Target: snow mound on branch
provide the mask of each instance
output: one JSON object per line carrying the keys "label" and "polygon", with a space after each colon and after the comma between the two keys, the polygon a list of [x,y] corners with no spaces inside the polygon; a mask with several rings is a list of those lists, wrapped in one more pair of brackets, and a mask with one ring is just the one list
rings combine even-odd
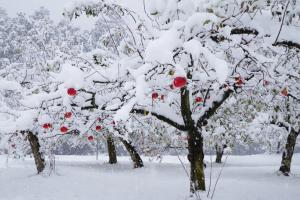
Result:
{"label": "snow mound on branch", "polygon": [[52,120],[48,114],[42,114],[44,115],[40,115],[38,118],[39,123],[42,125],[43,124],[52,122]]}
{"label": "snow mound on branch", "polygon": [[13,81],[1,80],[0,81],[0,90],[15,90],[19,91],[21,90],[21,86],[20,84]]}
{"label": "snow mound on branch", "polygon": [[213,14],[209,13],[195,13],[195,14],[188,18],[186,22],[185,23],[185,30],[184,28],[185,35],[190,36],[188,37],[195,35],[195,34],[200,32],[205,26],[211,26],[212,23],[216,23],[218,22],[218,18]]}
{"label": "snow mound on branch", "polygon": [[128,68],[128,70],[133,77],[135,78],[136,82],[135,87],[136,85],[136,99],[137,103],[142,104],[145,102],[145,97],[147,96],[147,92],[150,90],[148,84],[146,83],[145,76],[146,73],[153,68],[153,66],[149,64],[146,64],[137,69]]}
{"label": "snow mound on branch", "polygon": [[148,9],[151,14],[154,15],[156,13],[163,13],[166,8],[169,1],[167,0],[163,1],[159,0],[152,0],[150,4],[148,5]]}
{"label": "snow mound on branch", "polygon": [[201,54],[203,54],[207,60],[207,61],[211,67],[212,67],[215,69],[217,78],[220,83],[224,83],[229,73],[228,65],[226,61],[217,57],[217,56],[212,53],[206,48],[202,47],[201,43],[196,40],[190,40],[183,45],[186,50],[191,53],[193,57],[195,60],[200,58]]}
{"label": "snow mound on branch", "polygon": [[40,107],[43,101],[46,101],[50,99],[57,98],[62,94],[58,91],[59,92],[48,93],[42,92],[37,94],[33,94],[26,96],[20,101],[24,106],[33,108],[36,107]]}
{"label": "snow mound on branch", "polygon": [[173,50],[180,46],[182,43],[180,39],[179,41],[180,35],[180,34],[177,30],[173,29],[163,32],[159,39],[150,42],[145,52],[145,58],[146,62],[156,62],[164,64],[169,63],[173,63]]}
{"label": "snow mound on branch", "polygon": [[137,102],[142,102],[140,103],[144,102],[146,96],[146,92],[148,88],[147,84],[145,80],[145,77],[144,76],[140,76],[136,78],[136,94]]}
{"label": "snow mound on branch", "polygon": [[69,64],[64,64],[60,73],[59,74],[55,74],[54,77],[59,81],[63,82],[65,87],[72,87],[79,88],[83,86],[84,84],[84,75],[83,71],[76,67]]}
{"label": "snow mound on branch", "polygon": [[19,130],[32,130],[35,123],[36,118],[38,114],[38,111],[34,110],[28,110],[26,111],[21,111],[18,113],[20,116],[16,121],[16,129]]}
{"label": "snow mound on branch", "polygon": [[118,122],[119,121],[126,121],[129,117],[129,115],[132,109],[136,102],[135,99],[132,99],[132,100],[128,102],[130,103],[125,104],[122,108],[117,111],[114,117],[114,121]]}

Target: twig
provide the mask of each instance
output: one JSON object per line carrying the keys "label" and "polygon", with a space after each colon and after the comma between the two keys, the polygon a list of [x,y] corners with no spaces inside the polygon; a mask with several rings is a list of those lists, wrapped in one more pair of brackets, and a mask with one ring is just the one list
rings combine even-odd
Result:
{"label": "twig", "polygon": [[282,29],[283,25],[287,10],[288,6],[289,6],[290,0],[286,3],[285,9],[283,15],[283,16],[280,27],[279,31],[275,40],[274,44],[276,44]]}
{"label": "twig", "polygon": [[114,39],[110,29],[108,25],[107,21],[103,15],[101,15],[101,16],[105,23],[107,29],[109,33],[111,39],[113,43],[113,44],[118,56],[120,56],[120,54],[118,50],[117,45]]}
{"label": "twig", "polygon": [[[188,172],[185,166],[184,165],[183,161],[181,160],[177,150],[174,152],[176,152],[178,159],[180,162],[188,178],[190,179],[189,173]],[[201,200],[201,199],[196,190],[195,191],[195,187],[194,189],[195,193],[193,194],[195,194],[197,199],[200,200]],[[192,186],[193,187],[194,187],[193,183]]]}
{"label": "twig", "polygon": [[211,199],[213,199],[215,192],[216,187],[221,176],[223,170],[227,161],[227,159],[229,155],[229,152],[226,156],[225,160],[218,175],[216,182],[214,186],[213,193],[212,191]]}
{"label": "twig", "polygon": [[211,188],[212,178],[212,155],[210,143],[209,142],[210,156],[210,172],[209,183],[209,187],[207,195],[208,198],[210,193]]}

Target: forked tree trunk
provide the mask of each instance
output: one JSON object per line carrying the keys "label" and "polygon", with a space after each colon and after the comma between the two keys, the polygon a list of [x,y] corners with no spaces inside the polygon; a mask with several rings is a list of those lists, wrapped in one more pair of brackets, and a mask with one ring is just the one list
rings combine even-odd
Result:
{"label": "forked tree trunk", "polygon": [[129,153],[134,165],[134,168],[140,168],[144,166],[143,163],[142,159],[141,158],[133,145],[129,142],[128,142],[122,138],[119,138],[122,143],[123,143],[125,147],[128,152]]}
{"label": "forked tree trunk", "polygon": [[288,176],[290,172],[291,168],[292,157],[294,152],[294,149],[296,142],[297,137],[299,133],[298,133],[293,130],[292,129],[288,136],[287,141],[285,148],[283,152],[281,164],[279,171],[280,171],[286,176]]}
{"label": "forked tree trunk", "polygon": [[109,159],[109,164],[113,164],[117,163],[117,158],[115,146],[113,137],[110,134],[107,138],[107,144]]}
{"label": "forked tree trunk", "polygon": [[224,150],[223,146],[221,146],[217,144],[216,143],[215,149],[216,147],[216,163],[222,163],[222,158],[224,151]]}
{"label": "forked tree trunk", "polygon": [[40,146],[39,141],[37,136],[35,135],[30,131],[27,132],[27,137],[30,144],[36,166],[38,174],[42,172],[45,168],[45,161],[41,152],[40,151]]}

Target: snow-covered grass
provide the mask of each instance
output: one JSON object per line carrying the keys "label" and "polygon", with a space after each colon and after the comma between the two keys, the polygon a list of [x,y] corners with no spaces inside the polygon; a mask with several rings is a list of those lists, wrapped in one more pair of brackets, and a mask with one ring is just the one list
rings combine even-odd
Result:
{"label": "snow-covered grass", "polygon": [[[56,156],[56,173],[49,176],[43,175],[36,175],[32,159],[18,160],[9,159],[8,164],[6,161],[6,156],[0,156],[0,199],[3,200],[183,200],[188,198],[189,182],[184,170],[180,164],[177,157],[169,156],[164,157],[161,163],[156,161],[150,162],[148,158],[144,158],[146,167],[142,169],[133,169],[130,161],[128,157],[119,157],[119,164],[112,166],[106,163],[107,157],[102,155],[97,162],[94,156]],[[297,199],[300,195],[300,154],[296,154],[294,158],[292,167],[293,173],[291,177],[278,176],[277,171],[280,161],[280,155],[229,156],[216,190],[214,200],[288,200]],[[217,176],[222,165],[217,164],[213,164],[212,185],[214,185]],[[207,186],[209,185],[210,163],[206,170]],[[182,157],[183,162],[188,166],[187,160]],[[206,161],[210,160],[210,156],[206,156]]]}

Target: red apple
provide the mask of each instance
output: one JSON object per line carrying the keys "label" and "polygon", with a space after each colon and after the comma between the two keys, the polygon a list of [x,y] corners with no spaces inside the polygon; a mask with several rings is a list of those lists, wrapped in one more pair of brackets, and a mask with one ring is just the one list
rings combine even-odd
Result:
{"label": "red apple", "polygon": [[178,88],[180,88],[184,87],[187,83],[187,81],[185,77],[176,77],[173,81],[173,85]]}
{"label": "red apple", "polygon": [[52,127],[53,126],[49,123],[45,123],[45,125],[44,123],[42,127],[45,129],[48,129]]}
{"label": "red apple", "polygon": [[288,96],[288,90],[289,89],[285,88],[281,91],[281,95],[284,96]]}
{"label": "red apple", "polygon": [[265,87],[269,85],[271,83],[269,81],[265,80],[263,80],[263,86],[265,86]]}
{"label": "red apple", "polygon": [[68,88],[67,92],[69,96],[75,96],[77,93],[76,89],[72,88]]}
{"label": "red apple", "polygon": [[63,125],[60,129],[61,132],[64,133],[68,132],[68,128],[64,126]]}
{"label": "red apple", "polygon": [[235,76],[235,82],[237,86],[242,86],[244,83],[244,81],[242,77],[241,76],[237,76],[236,78]]}
{"label": "red apple", "polygon": [[98,125],[95,127],[96,131],[99,131],[103,128],[99,125]]}
{"label": "red apple", "polygon": [[199,103],[203,102],[203,98],[199,97],[196,97],[195,102]]}
{"label": "red apple", "polygon": [[66,112],[64,115],[65,118],[71,118],[72,116],[72,112]]}
{"label": "red apple", "polygon": [[157,99],[159,96],[160,95],[156,92],[155,92],[153,93],[152,94],[152,99]]}
{"label": "red apple", "polygon": [[94,140],[94,137],[92,136],[88,136],[88,140],[90,141]]}

